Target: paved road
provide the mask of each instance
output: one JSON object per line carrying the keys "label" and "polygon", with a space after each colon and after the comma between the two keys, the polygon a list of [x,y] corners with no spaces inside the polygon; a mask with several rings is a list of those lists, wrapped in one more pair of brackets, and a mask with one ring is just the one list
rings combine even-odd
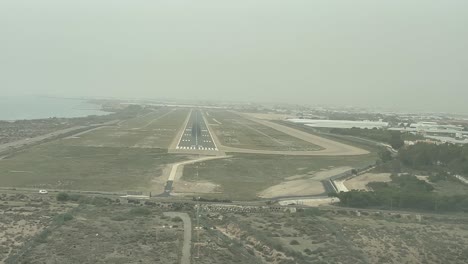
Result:
{"label": "paved road", "polygon": [[187,123],[184,131],[175,149],[186,150],[200,150],[217,151],[218,149],[214,141],[213,141],[211,133],[208,128],[202,113],[200,110],[193,110]]}
{"label": "paved road", "polygon": [[181,264],[190,264],[191,254],[191,247],[192,231],[192,227],[191,220],[188,214],[184,213],[174,212],[164,212],[165,217],[166,216],[173,217],[179,217],[183,220],[184,226],[184,240],[183,244],[182,253]]}

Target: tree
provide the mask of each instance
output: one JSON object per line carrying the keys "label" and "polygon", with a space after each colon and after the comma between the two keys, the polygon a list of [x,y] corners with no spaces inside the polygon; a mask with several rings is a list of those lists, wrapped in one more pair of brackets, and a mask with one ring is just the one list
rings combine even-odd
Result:
{"label": "tree", "polygon": [[404,142],[402,138],[401,137],[401,133],[399,132],[395,132],[397,133],[392,133],[391,137],[390,142],[389,142],[392,147],[393,148],[397,150],[404,146]]}
{"label": "tree", "polygon": [[391,152],[387,150],[384,150],[379,153],[379,156],[382,162],[385,163],[392,160],[393,158]]}

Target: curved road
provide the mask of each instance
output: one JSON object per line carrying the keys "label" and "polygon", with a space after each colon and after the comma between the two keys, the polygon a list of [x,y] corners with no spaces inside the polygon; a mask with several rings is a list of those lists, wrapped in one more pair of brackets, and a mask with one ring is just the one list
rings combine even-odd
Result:
{"label": "curved road", "polygon": [[164,212],[164,215],[170,217],[179,217],[183,220],[184,228],[184,240],[183,244],[182,253],[181,264],[190,264],[191,254],[191,245],[192,229],[191,220],[188,214],[184,213],[174,212]]}

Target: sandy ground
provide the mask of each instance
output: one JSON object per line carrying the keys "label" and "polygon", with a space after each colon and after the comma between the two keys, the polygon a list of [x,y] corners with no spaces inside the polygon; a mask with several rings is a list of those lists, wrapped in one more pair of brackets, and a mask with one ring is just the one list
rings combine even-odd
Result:
{"label": "sandy ground", "polygon": [[347,192],[350,190],[344,185],[344,181],[340,180],[337,180],[333,181],[337,190],[338,193],[343,192]]}
{"label": "sandy ground", "polygon": [[325,190],[321,182],[316,180],[310,179],[304,179],[300,180],[295,180],[284,182],[274,186],[268,188],[257,195],[262,198],[271,198],[285,196],[303,196],[324,194]]}
{"label": "sandy ground", "polygon": [[391,181],[390,177],[391,173],[381,173],[377,174],[373,173],[366,173],[361,175],[360,175],[351,179],[344,181],[344,185],[350,190],[356,189],[357,190],[368,190],[367,186],[366,185],[370,182],[387,182]]}
{"label": "sandy ground", "polygon": [[313,179],[318,180],[322,180],[327,179],[331,177],[345,172],[353,169],[352,167],[346,166],[342,166],[344,167],[339,167],[320,171],[315,174],[314,173]]}
{"label": "sandy ground", "polygon": [[237,112],[233,112],[241,116],[250,120],[271,128],[289,135],[322,147],[322,150],[312,151],[278,151],[256,150],[237,148],[218,145],[225,152],[249,153],[256,154],[266,154],[289,155],[302,155],[311,156],[315,155],[328,156],[338,156],[361,155],[368,154],[369,152],[365,150],[338,142],[321,137],[305,132],[289,127],[253,117],[247,114]]}
{"label": "sandy ground", "polygon": [[174,186],[172,195],[186,195],[199,194],[218,193],[222,193],[221,191],[221,187],[218,185],[211,182],[203,181],[192,182],[184,181],[178,181],[176,186]]}
{"label": "sandy ground", "polygon": [[286,178],[290,179],[281,183],[277,185],[272,186],[260,192],[258,196],[262,198],[271,198],[285,196],[300,196],[319,195],[325,193],[325,190],[321,182],[321,180],[327,179],[333,176],[349,170],[352,167],[341,167],[318,172],[312,175],[297,175]]}
{"label": "sandy ground", "polygon": [[323,205],[328,205],[334,203],[339,202],[339,199],[334,197],[329,197],[331,198],[320,198],[300,199],[290,199],[280,200],[278,203],[283,206],[288,205],[293,205],[291,204],[298,205],[315,207]]}
{"label": "sandy ground", "polygon": [[429,176],[420,175],[416,175],[416,177],[420,180],[426,181],[426,182],[430,183],[429,180]]}

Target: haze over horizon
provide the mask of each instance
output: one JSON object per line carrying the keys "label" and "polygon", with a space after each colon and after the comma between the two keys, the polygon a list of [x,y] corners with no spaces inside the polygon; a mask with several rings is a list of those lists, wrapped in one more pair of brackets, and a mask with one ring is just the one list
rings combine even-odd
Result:
{"label": "haze over horizon", "polygon": [[273,102],[330,105],[346,105],[400,109],[468,113],[468,2],[461,0],[366,1],[254,0],[219,1],[213,0],[190,1],[184,0],[160,1],[86,0],[76,1],[54,0],[5,0],[0,3],[0,94],[9,96],[39,94],[62,96],[97,96],[167,98]]}

